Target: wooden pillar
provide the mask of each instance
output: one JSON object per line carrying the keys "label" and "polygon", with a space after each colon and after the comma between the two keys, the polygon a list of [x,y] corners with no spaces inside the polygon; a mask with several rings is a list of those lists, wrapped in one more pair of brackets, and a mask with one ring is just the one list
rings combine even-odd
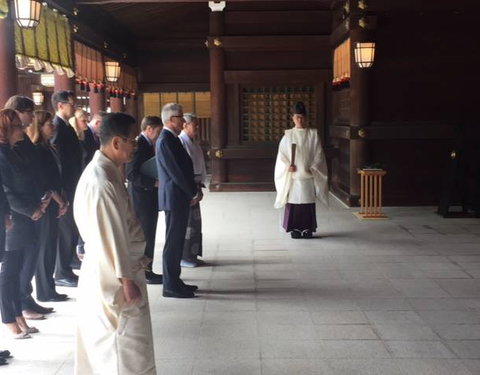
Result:
{"label": "wooden pillar", "polygon": [[224,51],[221,45],[221,37],[224,32],[224,12],[210,12],[210,36],[209,40],[210,62],[210,81],[211,103],[211,146],[212,168],[212,178],[210,186],[210,190],[220,190],[222,183],[227,182],[227,173],[226,162],[223,158],[223,149],[226,144],[227,125],[226,118],[226,106],[224,73],[225,69],[225,56]]}
{"label": "wooden pillar", "polygon": [[97,93],[94,92],[94,87],[92,83],[90,86],[89,99],[90,115],[93,115],[106,110],[106,100],[105,93],[104,91],[102,92],[99,88]]}
{"label": "wooden pillar", "polygon": [[15,63],[15,36],[14,31],[13,8],[11,5],[8,16],[4,19],[0,19],[0,108],[3,108],[6,102],[9,98],[17,93],[17,71]]}
{"label": "wooden pillar", "polygon": [[124,112],[123,99],[123,98],[114,97],[110,97],[110,104],[111,112]]}
{"label": "wooden pillar", "polygon": [[65,74],[59,74],[55,72],[54,75],[54,91],[60,91],[64,90],[73,91],[75,94],[75,77],[70,78]]}
{"label": "wooden pillar", "polygon": [[365,129],[370,123],[371,100],[371,86],[370,82],[371,68],[361,68],[356,64],[354,54],[354,49],[357,42],[365,41],[366,35],[365,31],[361,29],[354,29],[350,31],[351,45],[351,64],[352,68],[350,85],[351,105],[350,125],[352,126],[351,132],[360,138],[350,140],[350,205],[358,205],[360,193],[360,180],[357,169],[361,168],[368,162],[368,148],[367,141],[363,139],[367,132]]}
{"label": "wooden pillar", "polygon": [[132,116],[138,120],[138,114],[137,105],[138,101],[131,97],[126,99],[125,112]]}

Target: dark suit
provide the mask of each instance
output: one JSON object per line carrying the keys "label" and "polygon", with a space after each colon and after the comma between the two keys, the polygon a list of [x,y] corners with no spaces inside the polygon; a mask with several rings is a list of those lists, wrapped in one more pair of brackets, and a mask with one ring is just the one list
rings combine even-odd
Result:
{"label": "dark suit", "polygon": [[67,212],[59,221],[59,229],[58,252],[55,277],[56,279],[73,278],[75,277],[72,271],[71,264],[75,251],[78,240],[78,231],[73,218],[73,200],[76,187],[82,171],[82,151],[80,143],[74,129],[57,115],[53,120],[56,130],[56,135],[54,136],[53,143],[58,153],[60,159],[62,170],[62,185],[65,191],[66,196],[71,205],[70,209]]}
{"label": "dark suit", "polygon": [[145,255],[149,257],[153,260],[154,254],[155,240],[158,217],[158,188],[155,186],[156,180],[145,175],[140,172],[140,168],[144,162],[155,156],[154,146],[150,144],[148,140],[141,134],[138,138],[137,148],[132,161],[126,165],[126,173],[128,181],[128,188],[132,198],[133,206],[135,212],[140,222],[145,235],[146,243]]}
{"label": "dark suit", "polygon": [[4,255],[5,249],[5,217],[10,214],[10,207],[6,196],[4,191],[2,179],[0,173],[0,263],[1,263]]}
{"label": "dark suit", "polygon": [[98,149],[99,149],[100,145],[98,137],[94,134],[90,127],[86,127],[88,128],[84,131],[84,139],[82,142],[85,150],[84,167],[92,160],[93,156]]}
{"label": "dark suit", "polygon": [[[59,218],[57,218],[59,209],[58,204],[52,199],[45,213],[40,220],[35,223],[38,235],[38,250],[39,256],[35,275],[37,298],[45,300],[54,297],[56,294],[55,285],[53,277],[57,250]],[[61,195],[63,191],[60,170],[60,161],[58,155],[54,149],[42,143],[35,144],[42,173],[44,177],[44,185],[43,189],[47,191],[54,191]]]}
{"label": "dark suit", "polygon": [[184,284],[180,277],[181,270],[180,266],[191,201],[197,193],[194,177],[192,161],[177,137],[164,127],[156,143],[156,157],[159,181],[158,197],[159,209],[165,211],[166,225],[166,232],[163,256],[163,278],[164,290],[179,291],[183,289]]}
{"label": "dark suit", "polygon": [[[44,193],[41,189],[43,182],[35,163],[30,162],[34,155],[21,155],[7,144],[0,144],[0,173],[2,177],[4,190],[11,209],[13,226],[6,236],[6,250],[0,274],[0,306],[3,323],[15,322],[15,318],[22,315],[22,309],[30,309],[30,303],[34,303],[31,294],[32,290],[31,283],[35,270],[38,258],[36,233],[34,223],[30,218],[41,204],[41,198]],[[35,152],[34,147],[31,151]]]}

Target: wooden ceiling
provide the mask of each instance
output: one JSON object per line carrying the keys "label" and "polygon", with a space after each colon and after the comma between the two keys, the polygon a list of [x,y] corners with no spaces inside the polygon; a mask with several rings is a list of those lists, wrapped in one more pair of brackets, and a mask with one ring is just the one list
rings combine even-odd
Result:
{"label": "wooden ceiling", "polygon": [[[154,1],[93,0],[92,0],[82,0],[77,2],[83,10],[90,13],[95,8],[100,8],[131,32],[136,39],[183,39],[203,37],[208,35],[210,11],[207,0],[174,1],[176,0],[164,1],[160,0]],[[230,0],[226,2],[228,11],[284,11],[329,9],[332,0],[292,1],[264,0],[260,1]]]}

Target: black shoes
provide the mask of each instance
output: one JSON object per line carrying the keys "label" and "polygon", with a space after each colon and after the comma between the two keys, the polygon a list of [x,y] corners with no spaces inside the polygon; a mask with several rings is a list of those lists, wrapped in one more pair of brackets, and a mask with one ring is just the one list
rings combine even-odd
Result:
{"label": "black shoes", "polygon": [[44,302],[60,302],[68,300],[69,298],[66,294],[62,294],[56,293],[56,294],[48,298],[37,298],[39,301]]}
{"label": "black shoes", "polygon": [[167,289],[163,289],[163,296],[169,298],[167,297],[176,298],[194,298],[195,296],[195,294],[193,292],[193,291],[186,290],[186,289],[178,291],[172,291]]}
{"label": "black shoes", "polygon": [[0,352],[0,358],[10,358],[12,357],[10,352],[7,350],[3,350],[1,351]]}
{"label": "black shoes", "polygon": [[78,283],[78,277],[76,278],[69,278],[57,279],[55,280],[55,284],[56,286],[71,287],[77,287]]}
{"label": "black shoes", "polygon": [[49,307],[45,307],[38,305],[31,309],[35,312],[41,314],[49,314],[53,312],[54,310],[53,308]]}
{"label": "black shoes", "polygon": [[193,292],[198,290],[198,286],[194,285],[185,284],[182,286],[184,290]]}
{"label": "black shoes", "polygon": [[157,274],[152,271],[146,271],[145,273],[146,283],[149,284],[162,284],[163,282],[163,277],[161,274]]}
{"label": "black shoes", "polygon": [[[41,314],[43,315],[52,313],[54,310],[54,308],[48,307],[44,307],[40,305],[33,300],[33,298],[28,298],[30,299],[26,302],[22,303],[22,310],[26,310],[31,312],[32,313]],[[43,300],[37,299],[41,301]]]}
{"label": "black shoes", "polygon": [[312,238],[312,232],[309,230],[303,230],[302,233],[302,237],[308,239]]}
{"label": "black shoes", "polygon": [[0,356],[0,366],[7,365],[8,363],[5,358],[1,358]]}
{"label": "black shoes", "polygon": [[291,238],[296,239],[302,238],[309,239],[313,237],[312,232],[313,231],[308,230],[304,230],[302,231],[295,229],[290,232],[291,236]]}
{"label": "black shoes", "polygon": [[300,230],[295,229],[290,232],[292,240],[293,239],[297,239],[301,238],[302,234]]}

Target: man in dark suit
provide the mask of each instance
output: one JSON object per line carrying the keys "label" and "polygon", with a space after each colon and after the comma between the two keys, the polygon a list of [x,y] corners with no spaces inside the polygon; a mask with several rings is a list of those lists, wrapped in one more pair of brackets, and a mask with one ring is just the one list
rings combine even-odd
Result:
{"label": "man in dark suit", "polygon": [[147,116],[142,120],[141,127],[142,132],[137,138],[137,146],[132,161],[126,165],[126,171],[128,182],[128,188],[131,195],[134,210],[139,220],[144,233],[146,242],[145,255],[151,259],[150,268],[146,273],[146,282],[150,284],[162,284],[162,275],[155,274],[152,268],[153,264],[156,232],[158,217],[158,180],[141,172],[142,164],[155,156],[155,143],[162,129],[162,124],[160,118],[156,116]]}
{"label": "man in dark suit", "polygon": [[[59,156],[61,165],[63,186],[68,200],[72,205],[77,184],[82,171],[82,151],[80,143],[74,129],[68,123],[69,118],[73,116],[74,112],[74,94],[70,91],[57,91],[52,96],[52,105],[56,112],[56,116],[53,120],[55,131],[52,141]],[[76,287],[78,282],[78,277],[72,271],[71,263],[75,254],[75,250],[78,240],[78,231],[73,218],[73,213],[71,207],[66,214],[61,217],[59,223],[59,230],[58,251],[56,264],[55,281],[56,285],[61,286]]]}
{"label": "man in dark suit", "polygon": [[84,143],[86,151],[86,155],[84,165],[85,167],[91,160],[96,150],[98,150],[100,146],[99,136],[98,135],[100,126],[102,119],[106,112],[98,112],[92,116],[87,128],[84,132],[85,137],[84,139]]}
{"label": "man in dark suit", "polygon": [[182,106],[175,103],[170,103],[163,106],[161,116],[164,127],[156,143],[156,157],[159,183],[158,196],[159,210],[165,211],[166,229],[165,243],[163,253],[163,297],[190,298],[195,296],[193,292],[199,288],[197,286],[185,284],[180,278],[181,269],[180,264],[183,251],[185,234],[188,221],[190,206],[197,203],[197,189],[194,180],[193,165],[191,160],[178,138],[184,123]]}

